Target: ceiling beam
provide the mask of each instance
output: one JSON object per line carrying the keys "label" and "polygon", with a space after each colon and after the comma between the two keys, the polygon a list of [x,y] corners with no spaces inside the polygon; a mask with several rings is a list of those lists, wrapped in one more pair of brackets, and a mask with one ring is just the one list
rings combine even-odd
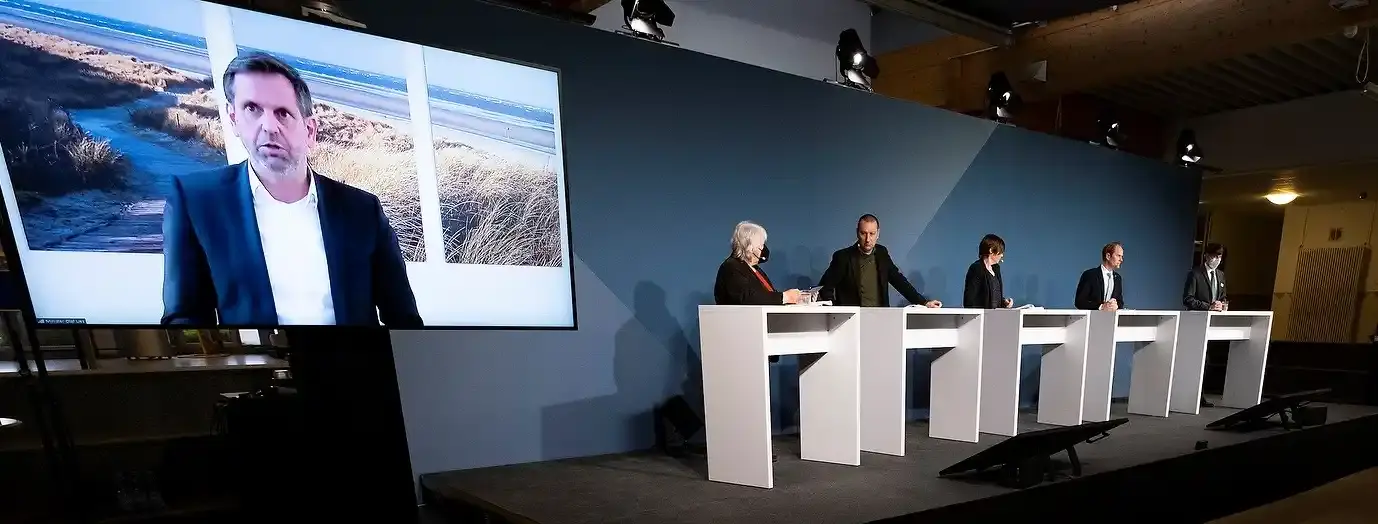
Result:
{"label": "ceiling beam", "polygon": [[[1337,33],[1350,24],[1364,27],[1378,24],[1378,4],[1339,12],[1320,0],[1142,0],[1054,21],[1020,34],[1013,46],[984,53],[945,57],[956,64],[942,69],[966,77],[945,79],[944,85],[974,93],[946,93],[946,99],[963,103],[944,106],[959,111],[978,110],[984,89],[992,71],[1007,71],[1022,97],[1031,100],[1044,99],[1260,52],[1281,45],[1297,43]],[[882,65],[941,61],[930,54],[938,49],[918,45],[879,56]],[[1046,82],[1023,81],[1028,65],[1043,60],[1048,61]],[[877,91],[904,98],[904,88],[884,92],[878,82]]]}
{"label": "ceiling beam", "polygon": [[571,10],[586,13],[590,13],[595,10],[610,2],[612,0],[566,0],[568,4],[567,8]]}
{"label": "ceiling beam", "polygon": [[996,46],[1008,46],[1014,43],[1012,30],[937,4],[928,0],[862,0],[867,4],[916,19],[955,34],[962,35]]}

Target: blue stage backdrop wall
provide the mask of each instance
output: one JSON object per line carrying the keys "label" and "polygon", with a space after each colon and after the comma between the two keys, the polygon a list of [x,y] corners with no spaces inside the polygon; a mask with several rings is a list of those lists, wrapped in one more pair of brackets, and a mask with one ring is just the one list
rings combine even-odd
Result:
{"label": "blue stage backdrop wall", "polygon": [[[567,332],[512,331],[396,332],[393,341],[415,473],[625,451],[652,445],[651,409],[662,400],[681,391],[698,396],[696,307],[710,302],[715,269],[728,253],[730,231],[738,220],[755,219],[769,230],[772,258],[765,268],[781,286],[806,286],[821,276],[832,251],[852,244],[855,220],[862,212],[880,215],[882,241],[926,294],[959,304],[962,278],[982,233],[997,232],[1010,242],[1006,276],[1013,297],[1051,307],[1070,306],[1079,271],[1096,264],[1100,246],[1113,239],[1126,242],[1127,301],[1135,308],[1173,308],[1189,257],[1199,182],[1189,173],[1152,161],[888,98],[479,3],[456,2],[409,10],[392,2],[386,12],[360,4],[370,25],[429,44],[470,50],[562,68],[564,132],[572,215],[579,331]],[[793,362],[783,362],[776,370],[777,427],[791,424],[796,397]],[[926,404],[926,381],[920,380],[913,395],[918,409]]]}

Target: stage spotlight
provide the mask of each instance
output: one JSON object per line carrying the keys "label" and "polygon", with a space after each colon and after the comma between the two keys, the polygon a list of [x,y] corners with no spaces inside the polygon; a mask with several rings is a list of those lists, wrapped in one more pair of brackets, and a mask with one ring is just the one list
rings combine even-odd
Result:
{"label": "stage spotlight", "polygon": [[630,35],[658,42],[664,42],[665,34],[660,25],[669,26],[673,25],[675,17],[674,13],[663,0],[622,0],[621,4],[624,12],[624,27]]}
{"label": "stage spotlight", "polygon": [[1121,124],[1119,120],[1112,111],[1106,111],[1097,121],[1097,125],[1099,133],[1097,143],[1111,149],[1119,149],[1120,145],[1123,141],[1125,137]]}
{"label": "stage spotlight", "polygon": [[360,29],[366,29],[367,25],[354,19],[331,0],[304,0],[301,4],[301,13],[303,17],[310,18],[314,17],[338,24]]}
{"label": "stage spotlight", "polygon": [[840,34],[836,50],[836,58],[839,70],[839,83],[846,86],[868,91],[872,91],[872,81],[879,76],[880,70],[875,58],[868,54],[856,30],[849,28]]}
{"label": "stage spotlight", "polygon": [[1195,132],[1190,129],[1183,129],[1179,134],[1176,150],[1176,161],[1183,166],[1190,166],[1198,164],[1202,158],[1202,152],[1200,147],[1196,140]]}
{"label": "stage spotlight", "polygon": [[1013,109],[1018,101],[1018,97],[1005,73],[996,71],[991,77],[988,85],[987,96],[987,117],[1002,123],[1007,123],[1013,118]]}

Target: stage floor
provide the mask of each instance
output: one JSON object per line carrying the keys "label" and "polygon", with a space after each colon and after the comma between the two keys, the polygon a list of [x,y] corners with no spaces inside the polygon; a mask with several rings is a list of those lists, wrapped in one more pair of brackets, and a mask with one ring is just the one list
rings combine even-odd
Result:
{"label": "stage floor", "polygon": [[[478,506],[514,522],[535,522],[540,524],[758,522],[823,523],[867,522],[1005,494],[1016,490],[973,479],[939,479],[938,471],[1006,438],[984,433],[976,444],[928,438],[926,422],[910,423],[905,458],[863,452],[860,468],[799,460],[797,437],[776,438],[775,488],[769,490],[707,481],[706,458],[701,454],[679,459],[650,451],[430,474],[421,476],[423,489],[445,500]],[[1128,417],[1131,421],[1111,431],[1110,437],[1095,443],[1076,445],[1085,477],[1193,453],[1196,443],[1205,439],[1213,449],[1286,433],[1282,428],[1243,433],[1204,430],[1204,425],[1238,410],[1204,407],[1200,415],[1171,414],[1167,419],[1126,414],[1124,404],[1116,403],[1112,410],[1112,418]],[[1378,414],[1378,407],[1329,404],[1328,425]],[[1044,429],[1030,413],[1021,415],[1020,431]],[[1065,453],[1053,458],[1066,462]]]}

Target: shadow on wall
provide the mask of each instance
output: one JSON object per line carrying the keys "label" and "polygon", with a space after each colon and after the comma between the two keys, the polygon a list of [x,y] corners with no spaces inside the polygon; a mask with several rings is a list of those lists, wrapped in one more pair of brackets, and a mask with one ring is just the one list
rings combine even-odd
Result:
{"label": "shadow on wall", "polygon": [[[542,408],[543,457],[556,458],[560,450],[586,445],[567,441],[574,434],[563,429],[606,417],[606,413],[623,413],[622,427],[610,429],[618,439],[644,448],[653,445],[654,410],[661,401],[680,393],[701,415],[703,411],[702,366],[698,345],[699,330],[696,320],[683,327],[670,311],[665,290],[646,280],[634,285],[633,317],[618,330],[614,338],[613,370],[616,393]],[[797,431],[799,359],[787,356],[770,367],[772,430],[777,433]],[[807,289],[815,284],[830,259],[829,252],[798,247],[775,255],[767,265],[782,269],[782,276],[772,276],[778,287]],[[906,358],[909,373],[908,412],[910,420],[928,417],[931,364],[938,354],[932,351],[911,351]],[[960,290],[951,290],[947,269],[933,266],[925,277],[921,271],[909,272],[908,277],[921,294],[944,301],[949,308],[961,305]],[[1042,291],[1037,275],[1018,275],[1011,277],[1011,294],[1017,303],[1045,304],[1045,298],[1059,295],[1049,282]],[[1042,347],[1030,346],[1023,348],[1020,399],[1037,399]],[[697,306],[715,303],[712,294],[697,291],[684,299],[681,318],[698,319]],[[658,373],[637,372],[649,368],[663,371]],[[790,265],[791,260],[801,263],[798,267]],[[1034,406],[1026,401],[1022,408]],[[901,296],[896,304],[905,304]]]}
{"label": "shadow on wall", "polygon": [[714,297],[708,293],[691,293],[686,301],[685,314],[683,318],[694,319],[684,332],[689,346],[685,352],[686,376],[681,388],[682,393],[687,401],[701,413],[703,408],[703,395],[702,386],[703,382],[701,357],[699,351],[699,327],[697,322],[699,305],[710,305],[714,303]]}
{"label": "shadow on wall", "polygon": [[[947,270],[941,267],[931,267],[926,278],[920,271],[914,271],[908,274],[908,278],[917,290],[927,298],[941,301],[944,307],[961,307],[963,289],[958,289],[950,292],[948,280],[949,274]],[[893,303],[897,305],[906,305],[906,302],[901,295],[900,302]]]}
{"label": "shadow on wall", "polygon": [[[597,448],[598,443],[571,443],[570,438],[604,438],[605,434],[598,432],[570,432],[569,428],[607,419],[607,413],[623,413],[622,426],[610,430],[619,432],[618,440],[635,444],[634,448],[646,448],[653,444],[653,411],[660,401],[676,393],[675,389],[696,366],[697,358],[683,329],[668,309],[665,290],[654,283],[642,281],[634,285],[633,316],[616,333],[612,367],[616,392],[609,395],[549,406],[542,409],[542,459],[560,457],[560,450]],[[661,373],[645,373],[646,369],[659,369]],[[701,379],[692,381],[701,385]]]}

